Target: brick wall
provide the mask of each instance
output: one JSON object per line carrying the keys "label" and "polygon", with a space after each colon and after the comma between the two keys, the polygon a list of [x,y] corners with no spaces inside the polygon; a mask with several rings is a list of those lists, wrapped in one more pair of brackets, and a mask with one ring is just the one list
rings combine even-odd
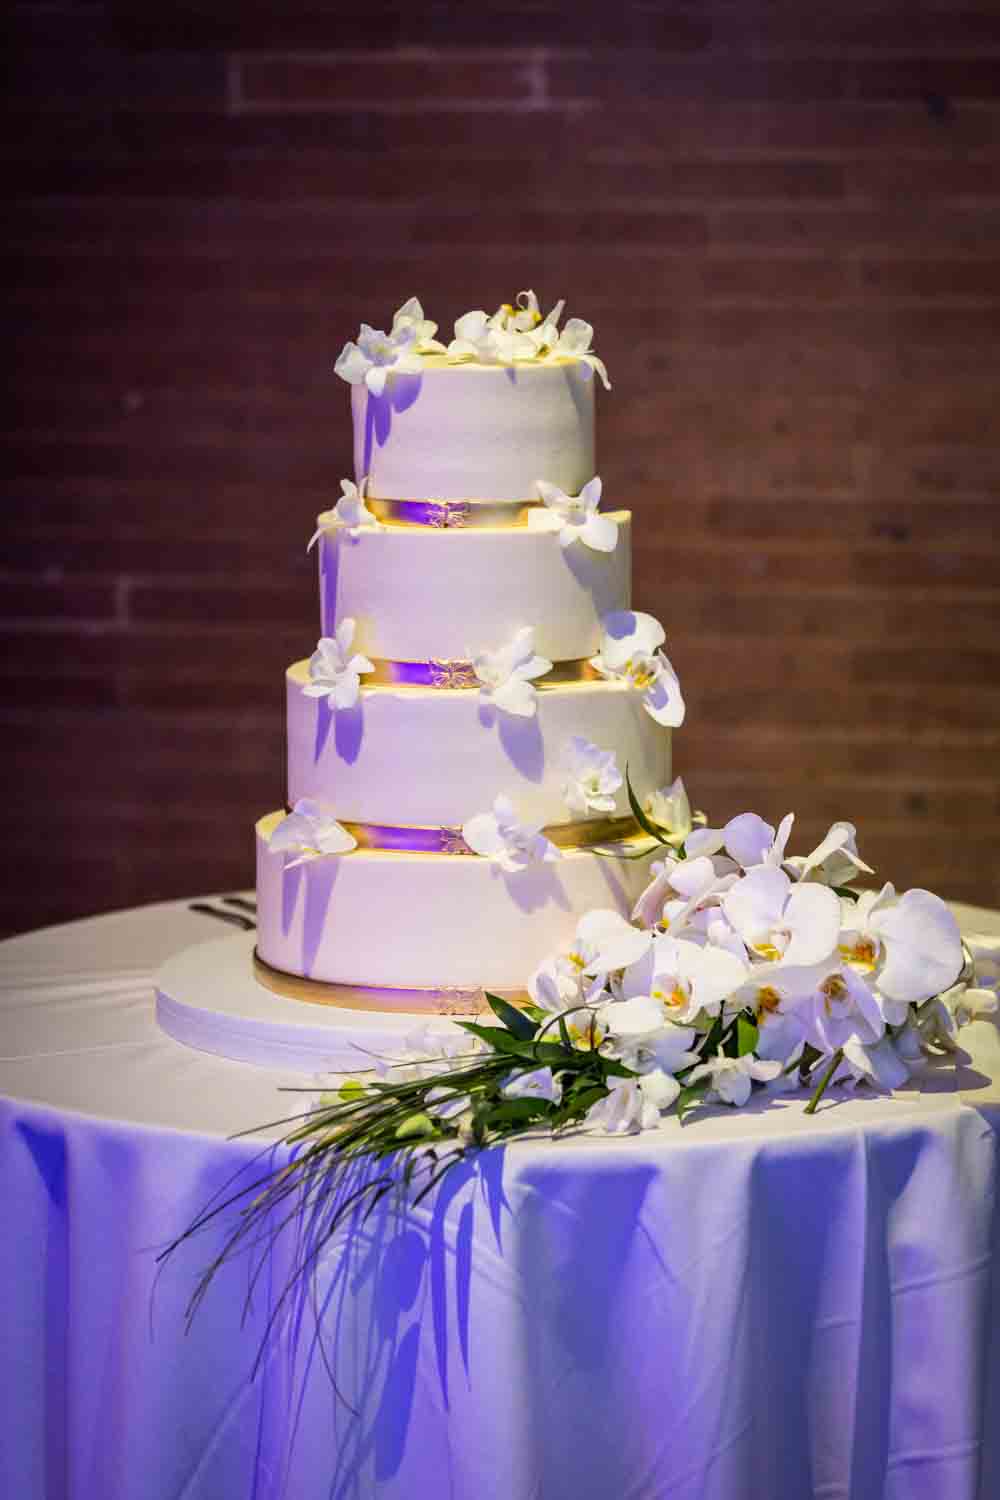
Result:
{"label": "brick wall", "polygon": [[609,494],[638,512],[637,604],[663,617],[690,704],[676,759],[697,801],[720,819],[745,808],[801,814],[801,847],[844,814],[862,822],[863,848],[887,877],[1000,906],[998,479],[1000,335],[1000,15],[995,6],[843,0],[822,10],[791,0],[398,6],[393,0],[98,4],[65,2],[11,6],[13,78],[4,161],[10,230],[3,277],[18,393],[5,409],[12,477],[2,560],[8,633],[1,712],[10,801],[0,926],[4,931],[152,898],[237,887],[252,882],[251,821],[283,796],[283,667],[314,643],[317,594],[303,542],[349,466],[348,399],[331,362],[362,318],[379,323],[415,291],[441,323],[530,285],[593,321],[616,388],[600,407],[601,468]]}

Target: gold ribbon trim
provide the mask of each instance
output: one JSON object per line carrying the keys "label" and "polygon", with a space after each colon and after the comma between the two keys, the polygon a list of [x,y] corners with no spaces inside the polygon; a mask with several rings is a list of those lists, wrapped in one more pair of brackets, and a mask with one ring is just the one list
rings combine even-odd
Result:
{"label": "gold ribbon trim", "polygon": [[540,508],[540,502],[491,502],[380,499],[366,498],[365,503],[369,511],[380,521],[391,525],[441,529],[520,528],[528,526],[529,511]]}
{"label": "gold ribbon trim", "polygon": [[[255,950],[253,960],[254,978],[272,993],[301,1002],[369,1012],[471,1016],[492,1013],[483,987],[395,988],[317,981],[276,969],[264,961]],[[531,1003],[529,993],[523,990],[496,990],[492,992],[519,1008]]]}
{"label": "gold ribbon trim", "polygon": [[[363,673],[363,686],[384,685],[419,686],[440,689],[475,689],[481,686],[471,661],[460,659],[433,659],[426,661],[401,661],[373,658],[373,671]],[[556,662],[549,672],[532,680],[537,687],[565,683],[604,680],[586,657]]]}
{"label": "gold ribbon trim", "polygon": [[[465,842],[461,827],[425,825],[380,825],[339,819],[340,824],[356,841],[358,849],[388,852],[441,854],[478,858]],[[585,850],[608,844],[618,844],[645,836],[633,816],[611,818],[587,819],[545,826],[540,832],[560,849]],[[346,851],[337,857],[349,857],[353,851]]]}

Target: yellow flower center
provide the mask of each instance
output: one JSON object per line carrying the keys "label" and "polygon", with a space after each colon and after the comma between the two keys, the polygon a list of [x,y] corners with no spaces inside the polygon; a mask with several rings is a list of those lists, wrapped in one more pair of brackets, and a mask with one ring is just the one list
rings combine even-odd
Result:
{"label": "yellow flower center", "polygon": [[572,1044],[580,1050],[592,1050],[599,1045],[604,1037],[595,1017],[581,1023],[568,1019],[565,1024]]}
{"label": "yellow flower center", "polygon": [[848,993],[847,985],[841,976],[836,973],[827,977],[819,986],[820,991],[824,996],[824,1004],[827,1015],[831,1013],[832,1004],[843,1001]]}
{"label": "yellow flower center", "polygon": [[636,658],[630,657],[625,666],[625,674],[637,690],[646,690],[655,682],[655,674],[650,668],[648,659],[643,657]]}
{"label": "yellow flower center", "polygon": [[586,967],[586,960],[582,955],[572,950],[567,956],[569,962],[576,968],[581,971]]}
{"label": "yellow flower center", "polygon": [[764,1016],[776,1013],[780,1009],[781,997],[775,988],[771,986],[762,986],[758,988],[757,997],[756,1015],[759,1022]]}
{"label": "yellow flower center", "polygon": [[839,951],[844,960],[870,971],[874,969],[878,960],[878,944],[873,938],[861,937],[853,944],[839,945]]}
{"label": "yellow flower center", "polygon": [[768,961],[778,961],[781,957],[781,950],[773,943],[769,941],[758,943],[752,945],[755,952]]}
{"label": "yellow flower center", "polygon": [[658,986],[651,990],[651,997],[659,1001],[667,1011],[685,1008],[688,1002],[689,995],[682,981],[676,979],[669,990]]}

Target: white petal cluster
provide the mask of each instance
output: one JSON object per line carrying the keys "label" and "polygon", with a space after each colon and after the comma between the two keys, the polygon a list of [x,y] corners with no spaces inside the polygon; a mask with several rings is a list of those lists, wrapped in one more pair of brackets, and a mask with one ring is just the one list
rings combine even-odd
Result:
{"label": "white petal cluster", "polygon": [[627,682],[643,694],[643,705],[655,721],[665,726],[678,727],[684,722],[685,708],[678,678],[668,659],[660,648],[665,643],[665,632],[659,622],[651,615],[629,611],[613,611],[602,618],[602,637],[600,653],[589,662],[603,677]]}
{"label": "white petal cluster", "polygon": [[534,652],[534,630],[529,626],[518,631],[511,643],[494,652],[483,651],[472,657],[473,670],[480,685],[480,702],[518,717],[534,717],[537,709],[537,692],[531,680],[552,671],[552,662]]}
{"label": "white petal cluster", "polygon": [[389,375],[394,373],[419,374],[423,367],[421,356],[428,353],[444,353],[444,346],[432,338],[438,326],[425,318],[419,299],[411,298],[397,310],[389,334],[363,323],[356,341],[347,341],[335,363],[335,373],[351,385],[364,384],[372,396],[383,395]]}
{"label": "white petal cluster", "polygon": [[565,548],[577,541],[595,551],[614,552],[618,539],[618,526],[615,520],[598,512],[602,491],[602,481],[598,475],[584,485],[578,496],[570,496],[556,486],[544,480],[535,481],[537,493],[544,503],[544,508],[534,508],[528,512],[529,529],[537,531],[553,531],[558,533],[560,544]]}
{"label": "white petal cluster", "polygon": [[606,368],[592,349],[593,327],[581,319],[570,319],[561,332],[557,326],[565,304],[561,299],[543,318],[535,292],[529,290],[518,293],[515,304],[503,304],[491,315],[480,309],[468,312],[455,321],[455,337],[447,347],[448,358],[454,361],[474,360],[478,363],[512,365],[516,363],[572,359],[579,362],[587,379],[597,372],[606,389],[610,389]]}
{"label": "white petal cluster", "polygon": [[463,840],[473,852],[491,860],[507,873],[516,873],[538,862],[550,862],[561,858],[561,851],[543,835],[539,826],[520,824],[510,799],[501,795],[496,798],[491,812],[475,815],[462,826]]}
{"label": "white petal cluster", "polygon": [[340,622],[333,637],[321,638],[309,662],[309,680],[301,689],[306,696],[326,698],[330,706],[336,711],[354,707],[360,697],[360,676],[374,670],[373,663],[363,654],[350,654],[355,631],[355,621],[350,617]]}
{"label": "white petal cluster", "polygon": [[382,526],[375,515],[367,509],[365,502],[368,479],[366,475],[358,484],[346,478],[340,481],[341,495],[333,509],[318,516],[318,526],[307,546],[308,552],[327,528],[343,528],[351,538],[356,540],[362,530],[383,530]]}
{"label": "white petal cluster", "polygon": [[455,320],[453,340],[446,346],[436,339],[437,324],[425,317],[420,301],[414,296],[396,310],[389,333],[362,323],[357,339],[346,342],[335,364],[335,372],[351,385],[364,384],[372,396],[381,397],[391,374],[420,374],[424,355],[447,355],[449,360],[505,365],[572,360],[578,363],[586,380],[597,374],[607,389],[611,389],[605,366],[593,350],[593,326],[578,318],[569,319],[561,331],[558,325],[565,305],[562,299],[543,317],[534,291],[520,291],[514,304],[503,304],[492,314],[475,309]]}
{"label": "white petal cluster", "polygon": [[583,814],[594,812],[612,813],[616,808],[616,794],[623,784],[623,778],[617,766],[615,751],[604,751],[581,736],[572,736],[564,748],[563,763],[565,778],[562,788],[563,797],[569,810]]}
{"label": "white petal cluster", "polygon": [[270,849],[295,852],[298,857],[288,862],[285,868],[292,868],[304,862],[329,854],[346,853],[357,847],[356,839],[313,800],[303,798],[296,802],[292,811],[281,820],[271,834]]}

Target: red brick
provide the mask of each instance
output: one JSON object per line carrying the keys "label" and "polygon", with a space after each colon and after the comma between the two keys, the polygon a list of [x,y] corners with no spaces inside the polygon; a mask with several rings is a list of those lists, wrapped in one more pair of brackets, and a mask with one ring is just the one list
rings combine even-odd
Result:
{"label": "red brick", "polygon": [[995,260],[929,260],[883,259],[863,261],[859,267],[861,290],[876,295],[910,299],[1000,301],[1000,264]]}
{"label": "red brick", "polygon": [[851,90],[859,98],[927,100],[928,96],[941,99],[978,99],[995,103],[1000,85],[1000,60],[995,56],[946,57],[938,55],[919,56],[889,59],[861,59],[852,63]]}
{"label": "red brick", "polygon": [[843,300],[852,290],[851,270],[846,261],[823,257],[728,257],[707,260],[704,275],[706,297],[716,302],[765,302],[769,304],[788,302],[826,302]]}
{"label": "red brick", "polygon": [[25,578],[10,574],[0,578],[0,615],[12,619],[48,619],[111,620],[116,614],[115,588],[111,581],[87,582],[75,579],[53,582],[44,577]]}
{"label": "red brick", "polygon": [[582,54],[576,57],[556,56],[549,65],[549,87],[553,98],[589,98],[612,101],[642,97],[664,101],[706,97],[722,101],[737,100],[803,101],[838,99],[849,95],[851,80],[845,63],[818,56],[791,61],[765,59],[744,54],[716,55],[711,60],[690,62],[644,51]]}
{"label": "red brick", "polygon": [[239,65],[238,99],[241,107],[256,109],[309,107],[350,108],[379,99],[384,108],[427,101],[476,103],[500,100],[529,100],[535,89],[536,62],[530,51],[522,50],[487,57],[459,56],[418,52],[412,54],[374,53],[369,56],[314,53],[310,56],[276,55],[272,57],[248,56]]}

